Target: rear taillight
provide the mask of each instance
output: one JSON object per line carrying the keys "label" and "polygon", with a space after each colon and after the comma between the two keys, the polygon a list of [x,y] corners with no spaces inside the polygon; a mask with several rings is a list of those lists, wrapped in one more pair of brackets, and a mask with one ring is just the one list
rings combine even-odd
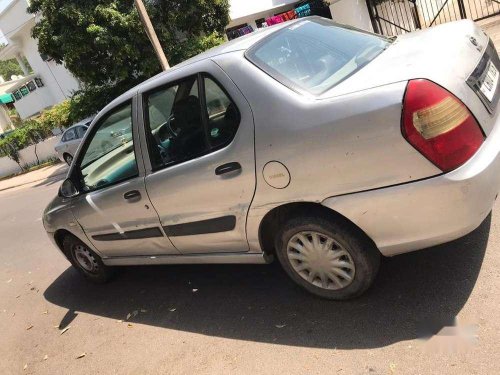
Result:
{"label": "rear taillight", "polygon": [[439,168],[445,172],[455,169],[466,162],[479,148],[484,140],[484,136],[478,123],[464,104],[452,94],[440,86],[427,80],[420,79],[409,81],[407,88],[403,105],[402,133],[409,143]]}

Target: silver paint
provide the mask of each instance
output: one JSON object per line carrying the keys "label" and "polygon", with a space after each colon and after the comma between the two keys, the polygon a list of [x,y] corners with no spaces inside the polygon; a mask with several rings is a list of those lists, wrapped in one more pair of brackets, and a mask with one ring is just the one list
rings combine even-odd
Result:
{"label": "silver paint", "polygon": [[[292,91],[263,72],[243,57],[245,50],[269,34],[293,23],[280,24],[232,41],[189,60],[141,84],[112,102],[96,117],[91,127],[106,113],[127,100],[134,100],[134,145],[139,168],[139,177],[118,185],[70,199],[56,198],[44,214],[44,224],[52,240],[57,230],[68,230],[99,254],[107,265],[192,263],[254,263],[266,261],[259,240],[259,228],[264,216],[274,208],[288,203],[307,202],[321,204],[343,215],[364,231],[386,256],[415,250],[455,239],[473,230],[490,211],[500,185],[500,135],[498,114],[490,115],[478,97],[465,82],[479,61],[488,42],[486,35],[471,21],[460,21],[401,36],[383,53],[353,76],[320,96],[314,96]],[[234,140],[224,149],[153,173],[147,151],[142,112],[142,93],[198,72],[209,72],[224,86],[241,112],[242,120]],[[468,106],[487,135],[486,141],[473,158],[455,171],[444,174],[418,152],[402,137],[400,126],[402,102],[408,79],[427,78],[448,89]],[[238,220],[234,231],[191,236],[103,242],[88,239],[93,235],[198,221],[234,214]],[[262,172],[267,163],[277,160],[284,164],[292,177],[286,189],[277,189],[266,183]],[[243,165],[241,174],[226,177],[216,176],[213,172],[218,165],[235,161]],[[142,197],[138,204],[123,202],[123,193],[132,189],[140,190]],[[479,50],[470,41],[471,36],[477,39]],[[68,226],[76,218],[78,227]]]}

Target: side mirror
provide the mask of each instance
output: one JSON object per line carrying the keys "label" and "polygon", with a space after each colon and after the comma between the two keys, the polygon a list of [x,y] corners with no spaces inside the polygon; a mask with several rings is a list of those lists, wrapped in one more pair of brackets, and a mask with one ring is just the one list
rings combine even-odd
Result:
{"label": "side mirror", "polygon": [[59,195],[62,197],[66,198],[70,198],[75,196],[79,193],[75,185],[71,180],[72,179],[65,179],[62,184],[59,190]]}

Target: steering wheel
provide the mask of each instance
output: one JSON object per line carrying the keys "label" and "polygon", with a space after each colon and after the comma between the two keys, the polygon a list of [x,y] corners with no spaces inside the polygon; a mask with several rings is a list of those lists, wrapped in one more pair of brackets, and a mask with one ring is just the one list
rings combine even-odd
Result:
{"label": "steering wheel", "polygon": [[174,131],[172,127],[172,121],[175,120],[173,113],[172,115],[170,115],[167,121],[163,123],[158,127],[159,129],[157,134],[160,142],[164,142],[169,139],[174,139],[178,137],[179,133],[179,132]]}

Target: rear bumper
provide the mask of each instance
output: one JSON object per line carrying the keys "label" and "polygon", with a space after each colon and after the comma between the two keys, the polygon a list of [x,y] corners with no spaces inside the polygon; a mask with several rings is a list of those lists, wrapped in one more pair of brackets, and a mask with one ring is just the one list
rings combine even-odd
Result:
{"label": "rear bumper", "polygon": [[391,187],[325,199],[322,204],[342,214],[361,228],[376,244],[383,255],[389,256],[421,249],[450,241],[469,233],[479,226],[491,210],[500,187],[500,117],[497,117],[497,123],[477,153],[465,164],[452,172],[427,179]]}

